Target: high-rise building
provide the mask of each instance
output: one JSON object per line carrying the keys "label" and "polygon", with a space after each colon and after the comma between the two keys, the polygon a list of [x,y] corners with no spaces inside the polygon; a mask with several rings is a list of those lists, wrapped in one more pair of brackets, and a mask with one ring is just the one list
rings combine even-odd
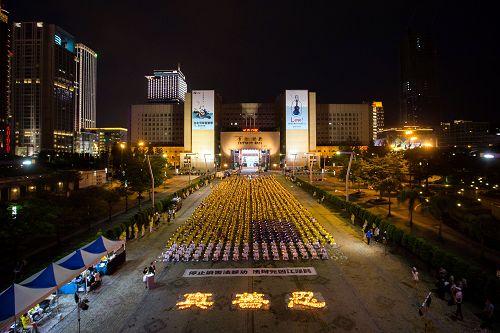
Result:
{"label": "high-rise building", "polygon": [[130,139],[132,144],[136,144],[142,142],[148,145],[159,146],[182,146],[184,137],[183,127],[184,117],[184,110],[182,105],[172,104],[154,104],[132,105],[131,110]]}
{"label": "high-rise building", "polygon": [[437,52],[430,34],[426,33],[418,33],[410,31],[405,37],[401,45],[400,55],[401,69],[400,96],[400,119],[402,124],[415,126],[418,125],[439,125],[440,117],[439,91],[437,72]]}
{"label": "high-rise building", "polygon": [[179,68],[176,70],[155,70],[153,75],[146,77],[148,81],[148,103],[183,103],[184,101],[187,90],[187,85],[185,77]]}
{"label": "high-rise building", "polygon": [[44,151],[73,152],[74,114],[75,51],[73,36],[54,24],[49,24],[42,22],[16,22],[13,26],[12,48],[13,52],[11,77],[12,95],[12,106],[16,131],[16,155],[32,155]]}
{"label": "high-rise building", "polygon": [[75,132],[79,132],[83,129],[96,127],[96,87],[97,65],[97,53],[83,44],[79,43],[75,45],[76,57],[76,65],[75,100]]}
{"label": "high-rise building", "polygon": [[372,104],[372,138],[374,142],[377,138],[377,134],[384,128],[384,111],[383,107],[382,102],[378,101],[374,101]]}
{"label": "high-rise building", "polygon": [[12,126],[11,122],[12,118],[10,100],[10,66],[11,44],[11,34],[8,16],[8,12],[2,8],[1,1],[0,2],[0,154],[10,154],[12,145],[11,141],[12,137]]}
{"label": "high-rise building", "polygon": [[96,96],[97,62],[97,53],[84,44],[78,43],[75,47],[75,60],[76,66],[75,73],[76,77],[75,88],[75,107],[74,130],[75,134],[74,143],[74,152],[82,154],[89,154],[98,155],[95,143],[98,139],[95,133],[87,131],[86,128],[96,128]]}
{"label": "high-rise building", "polygon": [[368,145],[373,136],[371,124],[371,108],[369,104],[360,103],[362,104],[317,104],[316,108],[317,110],[317,144],[322,146],[341,145]]}

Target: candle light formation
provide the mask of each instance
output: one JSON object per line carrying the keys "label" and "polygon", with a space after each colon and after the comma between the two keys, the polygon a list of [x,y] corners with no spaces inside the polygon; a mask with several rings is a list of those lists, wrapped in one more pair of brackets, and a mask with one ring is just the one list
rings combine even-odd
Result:
{"label": "candle light formation", "polygon": [[183,295],[184,299],[177,302],[176,307],[181,310],[190,308],[195,307],[202,309],[208,309],[213,306],[214,302],[213,301],[213,294],[209,293],[203,293],[197,292],[195,293],[188,293]]}
{"label": "candle light formation", "polygon": [[232,302],[233,306],[239,309],[267,309],[269,305],[270,301],[265,298],[264,294],[256,293],[257,292],[250,293],[246,293],[240,294],[235,294],[235,298]]}
{"label": "candle light formation", "polygon": [[326,302],[318,300],[314,293],[309,291],[300,291],[298,292],[293,292],[290,296],[288,300],[288,308],[303,309],[316,308],[316,309],[320,308],[324,308],[326,306]]}

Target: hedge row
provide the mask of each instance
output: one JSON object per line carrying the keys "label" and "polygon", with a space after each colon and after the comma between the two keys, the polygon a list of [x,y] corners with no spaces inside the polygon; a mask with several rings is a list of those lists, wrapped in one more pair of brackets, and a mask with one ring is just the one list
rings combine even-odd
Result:
{"label": "hedge row", "polygon": [[433,268],[444,267],[448,272],[456,277],[464,277],[468,280],[469,295],[473,294],[481,300],[488,295],[498,297],[500,284],[498,279],[493,272],[486,272],[475,264],[465,260],[436,246],[431,244],[424,239],[410,234],[391,223],[387,220],[367,210],[352,202],[347,202],[341,198],[297,178],[295,183],[310,194],[316,192],[317,197],[324,196],[327,203],[338,209],[345,210],[350,217],[354,216],[354,224],[362,226],[366,220],[370,226],[378,226],[381,233],[387,232],[387,236],[391,240],[392,244],[399,245],[422,260]]}
{"label": "hedge row", "polygon": [[[141,234],[142,230],[148,229],[153,217],[156,213],[162,214],[168,211],[172,204],[172,200],[175,196],[175,194],[171,194],[155,203],[154,207],[148,207],[138,212],[126,221],[107,230],[104,234],[104,236],[110,239],[118,239],[124,235],[125,235],[126,239],[132,239],[137,237],[136,233]],[[197,190],[201,187],[210,183],[213,177],[207,178],[198,178],[189,185],[176,193],[183,198],[185,198],[190,194]]]}

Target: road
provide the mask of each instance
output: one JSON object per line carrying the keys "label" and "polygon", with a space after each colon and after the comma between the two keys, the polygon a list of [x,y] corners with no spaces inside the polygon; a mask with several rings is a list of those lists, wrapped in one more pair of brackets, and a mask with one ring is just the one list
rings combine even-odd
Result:
{"label": "road", "polygon": [[[187,198],[173,225],[163,226],[159,231],[144,238],[127,244],[127,262],[115,275],[105,277],[103,286],[95,293],[90,294],[90,309],[82,315],[82,332],[104,331],[109,332],[331,332],[387,332],[424,332],[424,321],[418,314],[418,307],[433,284],[433,278],[422,271],[420,285],[414,286],[411,279],[410,268],[413,264],[396,255],[386,254],[380,244],[366,245],[362,240],[360,233],[336,213],[319,204],[311,197],[289,183],[283,183],[336,239],[337,247],[332,250],[332,259],[324,261],[245,263],[223,262],[213,263],[197,262],[158,265],[157,289],[146,290],[141,280],[141,269],[160,253],[165,242],[176,227],[186,220],[203,198],[210,192],[210,188],[204,188]],[[182,278],[183,271],[188,268],[207,268],[250,267],[269,267],[314,266],[318,272],[318,276],[197,278]],[[464,303],[464,322],[454,321],[452,314],[454,309],[435,297],[428,317],[434,328],[428,332],[469,332],[480,323],[471,312],[478,310]],[[307,290],[322,293],[327,305],[326,309],[299,311],[287,310],[285,303],[285,294],[301,290]],[[268,295],[271,302],[270,309],[265,311],[244,311],[232,310],[230,304],[234,293],[257,291]],[[175,310],[175,303],[185,292],[212,292],[216,303],[212,310]],[[76,314],[72,312],[49,332],[65,332],[76,328]]]}

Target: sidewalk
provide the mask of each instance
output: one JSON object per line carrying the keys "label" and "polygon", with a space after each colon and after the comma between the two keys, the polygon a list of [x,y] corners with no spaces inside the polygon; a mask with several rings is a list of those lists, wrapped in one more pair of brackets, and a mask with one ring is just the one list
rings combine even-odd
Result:
{"label": "sidewalk", "polygon": [[[119,332],[132,310],[141,305],[142,299],[148,295],[148,291],[142,281],[142,269],[149,265],[151,261],[155,260],[164,248],[169,235],[191,215],[195,208],[211,191],[210,186],[205,186],[184,199],[182,208],[177,212],[177,216],[173,222],[168,224],[162,223],[157,230],[152,233],[147,233],[144,237],[127,242],[126,246],[127,254],[127,261],[118,270],[115,274],[103,277],[103,285],[95,291],[88,294],[90,309],[81,313],[81,332]],[[54,319],[52,323],[48,323],[40,328],[40,332],[77,332],[77,313],[75,305],[60,322]],[[158,273],[163,269],[163,264],[160,262],[156,264]]]}
{"label": "sidewalk", "polygon": [[[333,235],[338,246],[347,257],[349,261],[339,267],[349,279],[345,282],[359,290],[360,297],[364,297],[367,307],[377,313],[381,329],[374,328],[373,331],[394,332],[410,331],[417,332],[424,332],[424,320],[431,322],[431,328],[426,332],[470,332],[479,326],[480,322],[475,313],[482,311],[473,304],[467,302],[463,304],[464,322],[457,321],[454,317],[456,306],[449,306],[434,294],[430,310],[425,317],[418,316],[418,309],[430,290],[434,289],[435,277],[419,268],[420,280],[416,286],[411,278],[410,268],[417,263],[410,263],[405,257],[392,253],[390,247],[388,251],[381,243],[373,242],[367,245],[360,230],[352,225],[350,221],[342,217],[340,212],[332,211],[325,206],[318,203],[316,199],[291,183],[282,179],[282,184],[295,196],[301,198],[301,202]],[[387,320],[392,330],[383,329],[383,324]]]}

